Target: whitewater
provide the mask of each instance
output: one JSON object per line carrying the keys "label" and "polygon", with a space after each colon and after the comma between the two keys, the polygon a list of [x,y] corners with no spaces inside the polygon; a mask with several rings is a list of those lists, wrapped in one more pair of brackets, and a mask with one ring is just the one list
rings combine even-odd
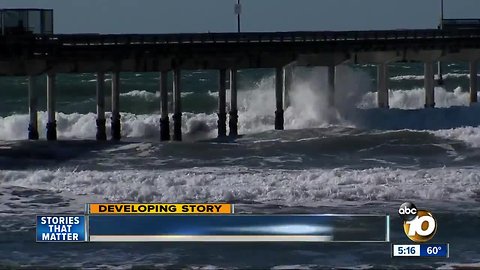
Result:
{"label": "whitewater", "polygon": [[[476,244],[476,229],[479,225],[480,177],[480,106],[469,106],[467,88],[468,71],[459,65],[449,66],[446,86],[435,88],[436,109],[423,109],[424,91],[417,66],[402,66],[391,70],[390,109],[377,109],[374,77],[371,68],[342,66],[337,69],[336,106],[332,109],[326,105],[326,69],[299,68],[295,71],[293,88],[288,94],[288,105],[285,111],[285,131],[274,131],[274,78],[269,71],[245,71],[240,73],[241,84],[238,100],[240,137],[236,139],[216,139],[216,75],[208,72],[184,73],[185,89],[182,95],[185,111],[181,117],[185,142],[159,142],[159,95],[156,89],[157,74],[126,74],[122,75],[121,114],[123,142],[95,143],[94,80],[86,74],[59,78],[59,84],[78,91],[60,96],[57,117],[59,142],[26,142],[28,119],[25,109],[26,100],[19,89],[26,86],[20,79],[0,82],[9,95],[0,111],[0,207],[0,267],[34,267],[40,265],[92,268],[104,267],[120,269],[136,267],[206,269],[241,268],[247,267],[280,269],[297,268],[311,269],[328,266],[362,269],[380,268],[429,267],[448,269],[458,266],[479,266],[480,252]],[[395,212],[403,201],[412,201],[436,214],[440,226],[436,242],[450,242],[452,251],[450,260],[430,260],[390,261],[388,244],[328,245],[252,245],[239,248],[232,244],[205,245],[183,244],[111,245],[74,247],[67,244],[48,246],[34,244],[34,216],[38,214],[81,213],[86,202],[232,202],[238,211],[248,213],[386,213],[392,215],[392,242],[406,242]],[[39,127],[46,126],[46,113],[39,113]],[[63,256],[57,262],[50,259],[60,247]],[[212,260],[197,254],[217,254]],[[40,137],[45,137],[45,128],[39,128]],[[107,133],[109,128],[109,113],[107,113]]]}

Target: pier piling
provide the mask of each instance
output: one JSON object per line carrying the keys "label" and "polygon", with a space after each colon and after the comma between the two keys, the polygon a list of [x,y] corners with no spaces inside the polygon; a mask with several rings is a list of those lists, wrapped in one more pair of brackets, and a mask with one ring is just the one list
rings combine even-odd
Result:
{"label": "pier piling", "polygon": [[218,105],[218,119],[217,123],[218,131],[218,137],[226,137],[227,133],[226,128],[226,69],[220,69],[219,72],[219,84]]}
{"label": "pier piling", "polygon": [[388,69],[387,64],[383,63],[378,65],[377,70],[377,103],[379,108],[389,108],[389,100],[388,85],[387,80],[388,82]]}
{"label": "pier piling", "polygon": [[478,75],[477,77],[478,69],[478,63],[475,59],[475,61],[470,61],[469,65],[470,67],[470,104],[477,103],[478,99],[477,90],[478,92]]}
{"label": "pier piling", "polygon": [[160,74],[160,108],[161,112],[160,125],[160,140],[162,141],[166,141],[170,140],[170,132],[168,110],[168,91],[167,86],[168,72],[166,71],[161,71]]}
{"label": "pier piling", "polygon": [[335,66],[331,65],[332,66],[328,66],[328,106],[330,107],[334,107],[335,105]]}
{"label": "pier piling", "polygon": [[120,77],[119,72],[113,72],[112,75],[112,88],[111,103],[112,107],[111,126],[111,132],[112,140],[117,141],[121,139],[121,128],[119,103],[120,95]]}
{"label": "pier piling", "polygon": [[174,129],[173,140],[176,141],[181,141],[182,139],[182,120],[181,97],[181,70],[176,68],[173,72],[173,103],[174,115],[173,113]]}
{"label": "pier piling", "polygon": [[106,130],[105,107],[105,88],[104,77],[105,77],[103,72],[97,72],[96,75],[96,93],[97,111],[97,115],[96,124],[97,128],[96,139],[100,141],[104,141],[107,139]]}
{"label": "pier piling", "polygon": [[443,62],[439,61],[437,63],[437,84],[438,86],[442,86],[444,83],[443,76],[442,63]]}
{"label": "pier piling", "polygon": [[284,85],[283,104],[284,108],[288,108],[290,105],[290,98],[289,94],[293,89],[293,83],[294,69],[295,69],[293,65],[289,65],[284,68]]}
{"label": "pier piling", "polygon": [[28,138],[30,140],[38,140],[39,138],[38,125],[37,106],[38,102],[37,92],[36,85],[37,87],[36,81],[36,77],[34,76],[29,76],[28,79],[29,111],[29,115]]}
{"label": "pier piling", "polygon": [[283,103],[284,81],[284,71],[283,67],[276,67],[275,86],[276,105],[275,118],[275,130],[283,130],[284,128],[284,114]]}
{"label": "pier piling", "polygon": [[228,134],[232,137],[234,137],[238,135],[238,117],[237,96],[237,70],[235,69],[230,69],[230,101],[229,122],[229,127],[230,133]]}
{"label": "pier piling", "polygon": [[47,75],[47,114],[46,135],[47,140],[57,140],[56,120],[55,103],[55,87],[56,75],[52,73],[48,74]]}
{"label": "pier piling", "polygon": [[433,62],[427,62],[424,64],[425,76],[424,82],[425,90],[425,108],[431,108],[435,107],[434,90],[434,66]]}

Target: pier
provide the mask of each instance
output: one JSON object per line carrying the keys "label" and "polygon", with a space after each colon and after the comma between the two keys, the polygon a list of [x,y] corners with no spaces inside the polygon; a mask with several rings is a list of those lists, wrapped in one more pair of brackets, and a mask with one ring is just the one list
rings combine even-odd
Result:
{"label": "pier", "polygon": [[[328,66],[328,106],[335,106],[335,67],[342,64],[374,64],[378,66],[377,81],[377,101],[380,108],[389,108],[388,85],[388,65],[395,62],[424,62],[425,80],[425,108],[434,108],[435,66],[437,62],[468,62],[470,67],[470,103],[477,102],[477,68],[480,57],[480,29],[428,29],[424,30],[289,32],[163,34],[120,34],[116,35],[100,34],[24,34],[0,36],[0,76],[29,76],[28,86],[30,123],[28,127],[28,139],[38,140],[37,101],[39,91],[35,76],[47,76],[46,90],[48,118],[46,139],[56,141],[55,93],[62,90],[55,87],[56,75],[62,73],[96,73],[97,127],[97,140],[121,140],[120,72],[155,72],[159,74],[160,110],[161,115],[159,137],[163,141],[182,141],[182,130],[181,73],[185,70],[213,69],[219,72],[218,91],[218,137],[238,136],[237,79],[237,70],[250,68],[270,68],[275,70],[275,87],[276,107],[271,109],[275,117],[275,129],[284,130],[284,110],[286,105],[292,70],[295,66]],[[110,73],[112,77],[111,98],[111,135],[106,134],[104,73]],[[168,109],[167,76],[173,72],[173,108]],[[226,110],[226,93],[228,80],[230,91],[230,112]],[[169,110],[173,111],[173,117],[169,119]],[[173,131],[170,130],[170,121],[173,121]]]}

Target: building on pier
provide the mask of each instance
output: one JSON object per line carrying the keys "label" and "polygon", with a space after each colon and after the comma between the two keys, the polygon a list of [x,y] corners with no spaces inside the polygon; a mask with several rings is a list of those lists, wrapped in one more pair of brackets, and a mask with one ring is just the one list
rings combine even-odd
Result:
{"label": "building on pier", "polygon": [[7,36],[8,35],[42,34],[53,34],[53,9],[0,9],[0,23],[1,35]]}

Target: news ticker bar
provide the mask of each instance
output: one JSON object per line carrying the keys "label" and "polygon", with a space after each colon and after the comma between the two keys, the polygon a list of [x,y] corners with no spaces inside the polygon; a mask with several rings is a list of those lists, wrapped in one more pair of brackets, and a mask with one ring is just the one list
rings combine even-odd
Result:
{"label": "news ticker bar", "polygon": [[198,204],[171,204],[149,203],[144,204],[132,203],[94,203],[90,204],[86,204],[85,213],[87,215],[149,215],[172,214],[234,214],[234,205],[232,204],[219,203],[215,204],[210,203]]}
{"label": "news ticker bar", "polygon": [[449,258],[449,244],[423,244],[405,245],[394,244],[392,247],[392,257],[442,257]]}
{"label": "news ticker bar", "polygon": [[37,231],[36,238],[37,242],[389,242],[389,216],[362,215],[235,215],[104,215],[70,216],[37,216]]}

